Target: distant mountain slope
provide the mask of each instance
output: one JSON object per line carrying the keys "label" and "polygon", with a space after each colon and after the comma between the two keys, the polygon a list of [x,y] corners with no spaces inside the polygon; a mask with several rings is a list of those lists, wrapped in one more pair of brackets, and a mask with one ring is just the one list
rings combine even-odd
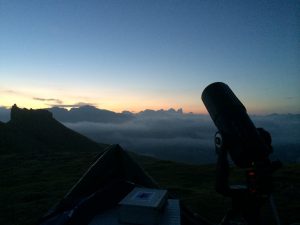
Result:
{"label": "distant mountain slope", "polygon": [[31,151],[43,151],[47,150],[64,151],[92,151],[96,152],[103,149],[97,143],[74,131],[66,127],[52,117],[52,113],[46,110],[35,110],[21,109],[14,105],[11,110],[11,118],[9,122],[5,123],[0,122],[0,152],[15,151],[21,152],[30,150]]}
{"label": "distant mountain slope", "polygon": [[154,118],[162,117],[166,117],[183,116],[183,111],[181,108],[177,110],[171,108],[168,110],[159,109],[161,110],[153,110],[147,109],[138,113],[133,113],[128,111],[124,111],[121,113],[117,113],[109,110],[103,109],[99,109],[93,106],[85,105],[86,106],[81,106],[77,108],[72,108],[68,110],[64,108],[54,107],[47,109],[48,111],[52,112],[54,117],[58,120],[62,122],[84,122],[82,121],[89,122],[114,123],[119,123],[132,120],[137,117],[156,117]]}
{"label": "distant mountain slope", "polygon": [[9,109],[5,107],[0,106],[0,121],[5,122],[7,122],[9,119],[10,109]]}
{"label": "distant mountain slope", "polygon": [[82,106],[78,108],[73,108],[69,111],[66,109],[57,107],[49,108],[48,110],[53,113],[54,117],[58,120],[62,122],[77,122],[81,121],[92,122],[113,122],[117,123],[126,121],[132,119],[133,115],[132,114],[127,112],[121,113],[117,113],[112,111],[101,109],[99,109],[93,106],[85,105],[87,106]]}

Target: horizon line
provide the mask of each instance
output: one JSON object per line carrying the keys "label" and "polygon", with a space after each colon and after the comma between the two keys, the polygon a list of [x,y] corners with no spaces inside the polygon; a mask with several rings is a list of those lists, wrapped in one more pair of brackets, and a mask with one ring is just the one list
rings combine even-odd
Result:
{"label": "horizon line", "polygon": [[[96,106],[91,104],[87,104],[70,107],[66,107],[57,105],[46,108],[40,108],[24,107],[20,107],[16,104],[9,106],[0,105],[0,108],[4,108],[7,110],[11,110],[11,108],[15,105],[19,108],[23,109],[32,110],[39,110],[37,109],[47,110],[52,108],[56,108],[65,109],[69,112],[73,109],[77,109],[88,106],[96,108],[98,110],[103,110],[112,112],[117,113],[122,113],[129,112],[133,114],[138,114],[147,110],[157,112],[162,111],[167,112],[174,109],[175,113],[189,115],[187,114],[200,115],[206,115],[210,116],[209,115],[208,111],[199,113],[200,112],[185,112],[183,108],[181,107],[177,109],[176,109],[172,107],[165,109],[164,108],[156,109],[147,108],[143,110],[138,111],[124,110],[118,112],[110,109],[100,108]],[[300,112],[294,113],[279,113],[275,112],[267,113],[251,113],[247,112],[248,115],[253,116],[261,116],[280,115],[300,115]]]}

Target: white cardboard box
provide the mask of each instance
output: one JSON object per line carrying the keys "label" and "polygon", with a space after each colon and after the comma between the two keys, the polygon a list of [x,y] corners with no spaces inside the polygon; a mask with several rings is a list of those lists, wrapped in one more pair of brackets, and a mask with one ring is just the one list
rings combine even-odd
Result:
{"label": "white cardboard box", "polygon": [[120,207],[119,221],[122,223],[126,223],[146,225],[154,225],[158,224],[160,215],[162,214],[163,207],[165,206],[167,198],[167,190],[154,189],[142,188],[135,188],[119,203]]}

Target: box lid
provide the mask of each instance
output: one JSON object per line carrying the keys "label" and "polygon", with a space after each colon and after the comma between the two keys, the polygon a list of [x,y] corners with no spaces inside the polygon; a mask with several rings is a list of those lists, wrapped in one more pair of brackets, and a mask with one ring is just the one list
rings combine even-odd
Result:
{"label": "box lid", "polygon": [[124,206],[137,206],[155,208],[159,208],[163,205],[167,198],[167,190],[156,189],[142,188],[134,188],[124,199],[119,202],[119,205]]}

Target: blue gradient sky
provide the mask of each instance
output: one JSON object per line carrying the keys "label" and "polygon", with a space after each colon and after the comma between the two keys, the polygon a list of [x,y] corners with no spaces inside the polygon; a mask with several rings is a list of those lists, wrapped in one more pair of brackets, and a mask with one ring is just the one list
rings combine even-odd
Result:
{"label": "blue gradient sky", "polygon": [[177,108],[182,107],[187,112],[205,112],[201,99],[202,90],[211,82],[222,81],[228,84],[245,105],[250,113],[300,113],[300,1],[210,1],[206,0],[192,1],[167,0],[163,1],[129,0],[86,1],[30,0],[26,1],[0,0],[0,106],[9,106],[15,103],[23,107],[39,108],[54,105],[68,105],[90,103],[98,107],[119,111],[125,110],[138,111],[146,108],[157,109]]}

